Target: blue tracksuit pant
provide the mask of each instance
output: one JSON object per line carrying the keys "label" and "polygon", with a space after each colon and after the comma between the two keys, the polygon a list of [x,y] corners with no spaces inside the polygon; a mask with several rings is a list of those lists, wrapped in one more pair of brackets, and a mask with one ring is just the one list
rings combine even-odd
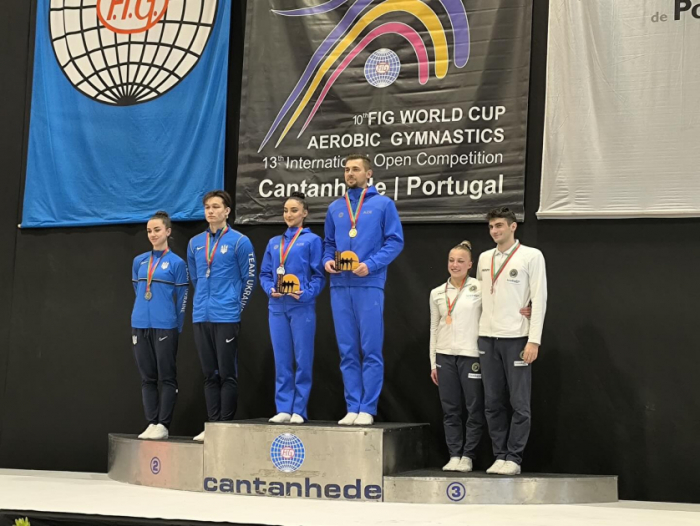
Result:
{"label": "blue tracksuit pant", "polygon": [[275,398],[277,411],[292,414],[296,413],[307,420],[307,406],[312,383],[312,374],[314,350],[314,343],[316,320],[315,305],[302,305],[285,307],[284,311],[275,312],[269,311],[269,323],[275,361],[276,381],[276,393]]}
{"label": "blue tracksuit pant", "polygon": [[384,331],[383,320],[384,290],[380,288],[372,287],[336,287],[331,287],[331,303],[336,335],[341,361],[340,365],[344,383],[346,403],[348,412],[365,412],[376,416],[379,396],[383,385],[384,365],[382,352]]}

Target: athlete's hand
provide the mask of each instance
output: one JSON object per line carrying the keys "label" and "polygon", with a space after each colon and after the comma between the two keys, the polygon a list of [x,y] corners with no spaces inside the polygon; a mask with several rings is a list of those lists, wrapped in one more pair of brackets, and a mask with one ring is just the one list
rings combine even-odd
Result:
{"label": "athlete's hand", "polygon": [[360,263],[357,268],[352,273],[360,277],[364,277],[368,275],[369,274],[369,270],[366,264],[364,263]]}
{"label": "athlete's hand", "polygon": [[436,386],[438,385],[438,380],[437,369],[432,369],[430,375],[431,379]]}
{"label": "athlete's hand", "polygon": [[324,267],[327,273],[334,274],[336,274],[341,273],[335,269],[335,261],[333,260],[329,260],[325,265]]}
{"label": "athlete's hand", "polygon": [[525,347],[523,357],[523,361],[529,364],[533,363],[537,359],[538,355],[539,345],[534,343],[528,342]]}
{"label": "athlete's hand", "polygon": [[288,295],[292,297],[298,301],[299,299],[300,301],[300,296],[302,295],[304,291],[300,291],[297,293],[289,293]]}
{"label": "athlete's hand", "polygon": [[282,297],[283,295],[284,294],[277,293],[275,288],[274,287],[270,289],[271,295],[271,297],[278,298]]}
{"label": "athlete's hand", "polygon": [[526,307],[519,310],[520,314],[525,317],[529,320],[531,317],[532,310],[531,307]]}

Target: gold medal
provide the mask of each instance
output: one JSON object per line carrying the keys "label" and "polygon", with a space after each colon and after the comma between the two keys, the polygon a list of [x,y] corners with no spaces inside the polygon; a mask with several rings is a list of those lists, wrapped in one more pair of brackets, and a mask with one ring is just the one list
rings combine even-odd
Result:
{"label": "gold medal", "polygon": [[452,319],[451,315],[447,315],[447,316],[445,321],[447,325],[451,325],[452,323]]}
{"label": "gold medal", "polygon": [[152,299],[152,292],[148,291],[145,294],[145,300],[149,301],[150,300]]}
{"label": "gold medal", "polygon": [[345,199],[349,216],[351,223],[351,228],[349,232],[349,237],[354,239],[357,235],[357,231],[356,227],[358,220],[368,188],[367,186],[362,192],[358,204],[357,208],[354,212],[352,209],[349,197],[347,191],[345,195]]}

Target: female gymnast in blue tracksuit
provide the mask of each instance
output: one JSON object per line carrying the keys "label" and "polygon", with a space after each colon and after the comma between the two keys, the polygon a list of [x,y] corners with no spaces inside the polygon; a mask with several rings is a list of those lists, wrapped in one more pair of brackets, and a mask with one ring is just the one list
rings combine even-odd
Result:
{"label": "female gymnast in blue tracksuit", "polygon": [[[303,226],[308,210],[304,194],[295,192],[284,204],[284,219],[289,229],[282,235],[272,238],[267,245],[260,272],[260,284],[269,298],[269,323],[275,361],[276,377],[276,403],[277,413],[269,422],[302,424],[307,420],[307,407],[312,380],[315,327],[316,322],[315,301],[325,284],[325,276],[322,261],[323,250],[321,238]],[[299,287],[294,286],[297,278]]]}
{"label": "female gymnast in blue tracksuit", "polygon": [[168,248],[168,239],[171,232],[171,222],[167,212],[157,212],[147,223],[147,233],[153,249],[136,257],[133,262],[132,279],[136,295],[132,316],[132,342],[136,361],[142,380],[142,396],[145,414],[150,426],[138,437],[145,439],[164,439],[168,438],[178,387],[176,376],[176,360],[179,334],[183,326],[187,299],[188,277],[186,263]]}

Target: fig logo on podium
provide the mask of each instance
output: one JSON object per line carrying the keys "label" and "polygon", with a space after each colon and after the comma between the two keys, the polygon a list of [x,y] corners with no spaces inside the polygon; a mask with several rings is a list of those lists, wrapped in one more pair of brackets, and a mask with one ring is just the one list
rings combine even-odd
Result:
{"label": "fig logo on podium", "polygon": [[273,441],[270,450],[270,456],[273,464],[280,472],[291,473],[297,471],[303,464],[305,457],[305,448],[302,442],[296,435],[289,433],[285,433],[276,437]]}

